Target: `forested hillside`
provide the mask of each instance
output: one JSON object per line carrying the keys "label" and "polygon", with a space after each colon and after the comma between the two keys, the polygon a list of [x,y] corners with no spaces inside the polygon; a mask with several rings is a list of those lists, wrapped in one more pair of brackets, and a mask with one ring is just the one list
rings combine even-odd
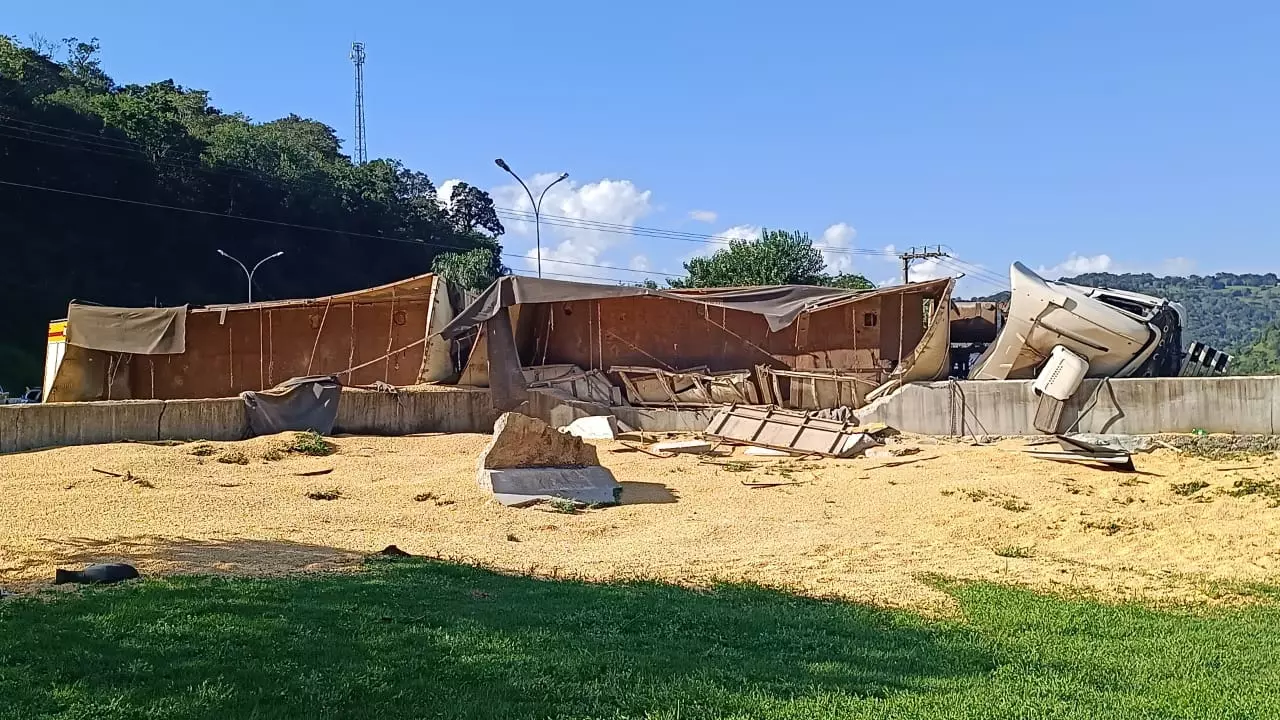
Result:
{"label": "forested hillside", "polygon": [[483,285],[502,269],[496,239],[504,231],[485,192],[464,184],[455,189],[448,208],[441,207],[430,177],[387,158],[356,165],[344,154],[334,128],[294,115],[264,122],[213,106],[207,93],[164,80],[144,85],[119,85],[100,67],[97,42],[34,43],[30,47],[0,35],[0,244],[4,278],[0,285],[0,386],[13,389],[40,381],[48,320],[63,316],[69,299],[128,306],[199,304],[244,301],[247,281],[239,267],[216,253],[219,248],[249,264],[280,250],[286,255],[263,266],[255,277],[255,299],[314,296],[370,286],[443,267],[472,285]]}

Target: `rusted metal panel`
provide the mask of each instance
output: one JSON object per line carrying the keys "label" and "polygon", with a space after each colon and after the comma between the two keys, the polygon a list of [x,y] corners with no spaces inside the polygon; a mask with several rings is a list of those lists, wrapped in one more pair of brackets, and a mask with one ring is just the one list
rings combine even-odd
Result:
{"label": "rusted metal panel", "polygon": [[139,399],[190,399],[234,396],[245,390],[264,390],[292,377],[335,374],[347,385],[368,385],[378,381],[399,385],[417,384],[423,371],[435,277],[427,274],[381,287],[324,298],[209,307],[192,310],[187,317],[187,352],[177,355],[133,358],[126,366],[131,397]]}
{"label": "rusted metal panel", "polygon": [[628,399],[633,405],[648,406],[673,406],[700,407],[732,403],[754,404],[758,402],[758,396],[749,371],[711,373],[704,367],[689,369],[678,372],[670,372],[657,368],[629,366],[615,366],[610,368],[610,372],[620,377],[626,389]]}
{"label": "rusted metal panel", "polygon": [[723,409],[712,421],[705,432],[706,436],[728,441],[794,452],[818,454],[834,457],[845,457],[860,451],[871,441],[851,423],[814,417],[810,414],[780,409],[775,407],[746,407],[730,406]]}
{"label": "rusted metal panel", "polygon": [[999,305],[994,302],[973,302],[957,301],[952,303],[949,315],[951,338],[952,343],[987,343],[994,342],[999,331],[1000,319]]}
{"label": "rusted metal panel", "polygon": [[865,395],[881,383],[884,372],[878,368],[843,371],[795,371],[761,368],[760,372],[766,377],[771,388],[772,401],[782,407],[805,410],[841,407],[859,408],[865,404]]}
{"label": "rusted metal panel", "polygon": [[621,393],[621,389],[611,383],[604,373],[597,370],[584,371],[575,365],[544,365],[523,368],[524,375],[529,388],[551,388],[560,390],[577,399],[609,406],[620,406],[625,404]]}
{"label": "rusted metal panel", "polygon": [[[859,302],[805,314],[792,326],[773,333],[762,316],[657,297],[632,297],[544,304],[547,320],[519,329],[528,334],[527,353],[521,355],[525,365],[567,363],[587,369],[602,369],[617,365],[656,367],[670,371],[702,365],[713,371],[734,371],[765,364],[780,369],[846,369],[879,365],[882,358],[898,358],[900,336],[903,342],[902,354],[909,354],[923,333],[924,294],[912,292],[901,295],[885,294]],[[907,309],[899,336],[899,305]],[[849,323],[851,313],[857,322]]]}

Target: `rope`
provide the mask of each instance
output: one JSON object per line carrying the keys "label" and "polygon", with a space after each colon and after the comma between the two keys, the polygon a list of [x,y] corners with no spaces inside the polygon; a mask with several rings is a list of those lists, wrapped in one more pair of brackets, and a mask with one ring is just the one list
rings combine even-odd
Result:
{"label": "rope", "polygon": [[307,376],[311,376],[314,358],[318,348],[318,343],[326,323],[329,310],[332,301],[332,297],[327,299],[321,323],[317,331],[315,339],[313,343],[313,348],[310,355],[307,368]]}
{"label": "rope", "polygon": [[346,370],[337,373],[337,375],[349,375],[355,371],[359,370],[384,360],[396,354],[425,343],[428,339],[424,337],[400,348],[394,350],[382,356],[356,366],[350,367]]}

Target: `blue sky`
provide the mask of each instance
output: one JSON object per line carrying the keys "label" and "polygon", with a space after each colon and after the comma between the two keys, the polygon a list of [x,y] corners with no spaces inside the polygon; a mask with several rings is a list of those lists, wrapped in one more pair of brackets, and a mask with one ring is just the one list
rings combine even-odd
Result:
{"label": "blue sky", "polygon": [[[88,2],[10,3],[0,19],[0,33],[101,38],[105,68],[120,82],[168,79],[211,91],[215,104],[265,121],[292,112],[322,120],[351,136],[352,72],[347,54],[353,38],[367,43],[367,118],[370,155],[397,157],[441,183],[459,178],[491,190],[501,207],[528,208],[492,159],[501,155],[529,181],[568,171],[572,179],[549,193],[544,212],[584,220],[704,234],[742,234],[760,226],[807,230],[819,243],[874,252],[829,253],[831,263],[883,283],[899,273],[885,249],[939,243],[998,277],[1015,258],[1051,273],[1087,270],[1190,272],[1280,270],[1280,93],[1280,4],[1259,2],[902,3],[655,1],[645,3],[411,2]],[[543,225],[544,258],[678,273],[681,259],[715,245]],[[528,269],[530,227],[513,221],[505,241],[513,268]],[[548,263],[544,270],[638,280],[637,273]],[[974,292],[992,289],[975,278],[966,283]],[[924,264],[921,275],[955,268]]]}

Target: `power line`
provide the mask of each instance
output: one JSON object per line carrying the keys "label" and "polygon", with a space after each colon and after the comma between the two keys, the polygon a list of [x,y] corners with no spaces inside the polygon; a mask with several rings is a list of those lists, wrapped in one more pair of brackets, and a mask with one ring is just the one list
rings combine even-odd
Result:
{"label": "power line", "polygon": [[[468,251],[477,248],[414,239],[372,234],[346,230],[234,215],[102,195],[0,180],[0,185],[10,186],[122,203],[197,214],[221,218],[261,223],[285,227],[412,244],[453,250]],[[643,270],[599,264],[557,259],[549,262],[650,275],[660,275],[670,277],[684,277],[680,274]],[[513,259],[524,259],[528,256],[505,252],[500,255]]]}
{"label": "power line", "polygon": [[[86,145],[96,145],[112,152],[105,152],[77,145],[65,145],[22,136],[0,133],[0,137],[5,137],[50,145],[66,149],[79,150],[156,165],[166,166],[234,179],[245,179],[245,177],[206,167],[203,160],[196,156],[185,154],[172,156],[177,159],[189,158],[195,165],[182,164],[167,157],[153,159],[142,154],[144,147],[132,141],[118,141],[93,135],[96,140],[128,143],[138,148],[136,155],[130,149],[79,138],[62,137],[55,134],[10,126],[6,129],[36,134]],[[728,246],[735,240],[718,235],[631,225],[563,216],[543,214],[541,222],[556,227],[624,235]],[[288,181],[235,165],[225,164],[220,167],[244,173],[246,177],[254,178],[286,188],[310,187],[342,192],[331,183],[304,180]],[[891,251],[812,244],[812,247],[826,253],[873,256],[893,256]],[[532,212],[509,208],[495,208],[496,214],[509,220],[528,222],[534,219]],[[53,126],[31,123],[38,126],[62,130]],[[0,115],[0,121],[11,119]],[[6,128],[1,121],[0,128]]]}
{"label": "power line", "polygon": [[913,246],[906,252],[898,255],[902,262],[903,284],[910,284],[910,265],[913,260],[922,259],[941,259],[947,257],[947,254],[942,252],[940,246],[935,250],[929,250],[927,246],[918,252]]}
{"label": "power line", "polygon": [[[670,230],[551,215],[543,213],[541,217],[544,224],[575,228],[659,238],[690,241],[705,244],[729,245],[737,239],[717,235]],[[860,248],[846,248],[835,246],[813,244],[812,248],[827,252],[843,254],[877,256],[894,256],[892,251]],[[501,208],[496,208],[497,213],[510,219],[523,222],[533,222],[533,213],[527,211]]]}

